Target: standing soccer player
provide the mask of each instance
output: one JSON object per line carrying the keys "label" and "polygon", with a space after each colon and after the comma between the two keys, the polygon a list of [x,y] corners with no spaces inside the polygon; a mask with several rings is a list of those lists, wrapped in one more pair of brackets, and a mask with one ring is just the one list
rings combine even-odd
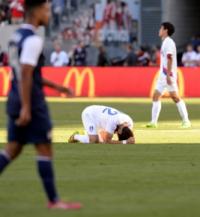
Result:
{"label": "standing soccer player", "polygon": [[39,174],[45,191],[48,198],[48,209],[78,209],[82,206],[78,203],[66,203],[61,201],[58,196],[55,184],[53,167],[52,162],[53,154],[51,142],[51,133],[52,127],[47,106],[45,100],[43,90],[43,86],[46,85],[59,91],[70,94],[70,89],[62,87],[42,78],[41,74],[41,70],[44,63],[44,57],[42,53],[43,47],[43,39],[36,34],[36,30],[40,25],[44,26],[48,24],[50,12],[49,4],[47,0],[25,0],[26,18],[26,24],[22,25],[14,34],[9,44],[10,64],[13,69],[12,84],[11,90],[9,94],[7,105],[8,123],[8,143],[5,148],[0,154],[0,174],[22,151],[25,144],[29,143],[34,144],[37,155],[37,165]]}
{"label": "standing soccer player", "polygon": [[169,92],[170,96],[174,102],[175,102],[179,112],[182,119],[182,128],[187,128],[191,127],[191,124],[188,117],[188,114],[186,106],[184,102],[180,97],[178,92],[177,77],[177,56],[176,47],[175,43],[171,37],[174,33],[175,32],[175,28],[172,23],[167,22],[161,23],[161,27],[159,31],[159,36],[162,40],[161,54],[161,58],[160,73],[156,88],[153,97],[152,115],[152,119],[150,123],[146,125],[146,127],[151,128],[156,128],[159,116],[161,109],[161,102],[160,100],[165,89]]}

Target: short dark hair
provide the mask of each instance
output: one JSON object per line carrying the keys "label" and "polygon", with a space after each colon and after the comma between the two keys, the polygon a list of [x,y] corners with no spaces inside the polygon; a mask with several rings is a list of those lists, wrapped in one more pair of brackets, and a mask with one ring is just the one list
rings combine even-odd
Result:
{"label": "short dark hair", "polygon": [[171,36],[175,33],[175,28],[173,24],[169,22],[164,22],[160,25],[163,26],[164,29],[167,30],[168,30],[168,35]]}
{"label": "short dark hair", "polygon": [[131,137],[133,137],[133,133],[131,129],[128,127],[123,127],[122,132],[120,135],[119,133],[117,134],[118,136],[119,141],[126,140],[130,138]]}
{"label": "short dark hair", "polygon": [[41,5],[45,3],[50,2],[49,0],[25,0],[25,7],[26,9],[30,9]]}

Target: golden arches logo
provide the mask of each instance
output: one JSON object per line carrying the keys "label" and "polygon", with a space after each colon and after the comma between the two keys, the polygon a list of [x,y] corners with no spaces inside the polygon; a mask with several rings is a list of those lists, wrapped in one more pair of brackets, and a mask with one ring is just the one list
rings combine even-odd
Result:
{"label": "golden arches logo", "polygon": [[2,76],[2,93],[5,97],[7,94],[9,89],[10,83],[10,70],[9,72],[6,68],[0,67],[0,76]]}
{"label": "golden arches logo", "polygon": [[[184,77],[182,72],[181,69],[178,68],[177,71],[178,78],[179,94],[182,97],[184,97],[185,91],[185,86]],[[160,71],[159,69],[154,77],[152,84],[150,93],[150,97],[152,97],[153,96],[156,85],[160,72]],[[169,93],[165,92],[164,91],[163,96],[168,97],[169,95]]]}
{"label": "golden arches logo", "polygon": [[95,80],[93,72],[91,68],[85,68],[81,71],[80,71],[76,68],[71,68],[68,72],[64,81],[64,86],[68,87],[73,75],[75,76],[75,95],[77,96],[81,96],[83,85],[84,82],[87,76],[88,76],[88,85],[89,83],[88,90],[88,96],[90,97],[94,97],[95,95]]}

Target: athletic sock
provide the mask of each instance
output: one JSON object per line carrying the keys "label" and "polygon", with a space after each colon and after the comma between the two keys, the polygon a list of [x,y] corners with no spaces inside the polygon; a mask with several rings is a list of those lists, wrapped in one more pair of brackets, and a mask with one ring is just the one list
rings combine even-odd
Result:
{"label": "athletic sock", "polygon": [[161,109],[161,101],[155,101],[153,102],[152,111],[152,119],[151,123],[156,124],[157,124]]}
{"label": "athletic sock", "polygon": [[0,154],[0,175],[7,166],[9,164],[11,160],[7,152],[6,151],[2,151]]}
{"label": "athletic sock", "polygon": [[187,109],[185,104],[183,100],[182,100],[177,103],[176,104],[181,117],[183,121],[188,122],[189,121]]}
{"label": "athletic sock", "polygon": [[89,136],[87,135],[82,135],[76,134],[75,136],[74,134],[74,139],[82,143],[89,143]]}
{"label": "athletic sock", "polygon": [[54,174],[53,168],[52,161],[49,157],[39,156],[37,158],[38,171],[42,181],[44,189],[50,202],[54,202],[58,201],[58,197],[55,185]]}

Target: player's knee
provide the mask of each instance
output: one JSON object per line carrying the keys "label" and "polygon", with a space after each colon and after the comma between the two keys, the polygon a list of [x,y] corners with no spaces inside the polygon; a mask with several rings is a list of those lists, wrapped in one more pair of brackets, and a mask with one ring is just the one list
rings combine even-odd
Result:
{"label": "player's knee", "polygon": [[153,101],[155,102],[160,100],[161,95],[159,93],[155,92],[153,96]]}
{"label": "player's knee", "polygon": [[52,146],[49,144],[39,144],[35,145],[36,150],[37,154],[37,155],[41,156],[52,157],[53,155]]}
{"label": "player's knee", "polygon": [[7,145],[5,149],[6,152],[12,160],[13,160],[18,157],[18,156],[21,152],[23,148],[23,146],[18,144],[11,144],[11,143]]}
{"label": "player's knee", "polygon": [[161,99],[157,96],[153,96],[153,102],[156,102],[160,100]]}
{"label": "player's knee", "polygon": [[180,102],[180,98],[177,96],[171,96],[172,100],[176,103]]}

